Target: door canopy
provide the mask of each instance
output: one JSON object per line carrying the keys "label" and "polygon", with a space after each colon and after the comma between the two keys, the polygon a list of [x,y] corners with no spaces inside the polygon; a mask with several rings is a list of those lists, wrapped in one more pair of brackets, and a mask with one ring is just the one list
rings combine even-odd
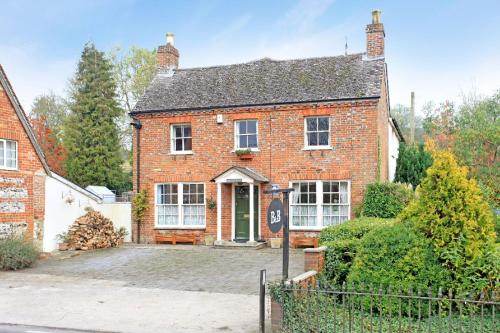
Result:
{"label": "door canopy", "polygon": [[252,169],[247,167],[243,167],[233,166],[211,180],[217,183],[267,183],[270,181],[266,177],[256,171]]}

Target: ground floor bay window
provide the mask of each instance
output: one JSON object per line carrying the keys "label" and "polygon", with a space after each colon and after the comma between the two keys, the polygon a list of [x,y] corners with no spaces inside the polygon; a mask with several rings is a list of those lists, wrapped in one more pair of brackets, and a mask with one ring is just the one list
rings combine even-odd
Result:
{"label": "ground floor bay window", "polygon": [[157,228],[205,228],[205,185],[198,183],[166,183],[156,185],[155,208],[155,223]]}
{"label": "ground floor bay window", "polygon": [[350,219],[350,181],[297,181],[290,184],[295,190],[291,192],[290,209],[290,221],[291,229],[313,230],[332,225],[338,225]]}

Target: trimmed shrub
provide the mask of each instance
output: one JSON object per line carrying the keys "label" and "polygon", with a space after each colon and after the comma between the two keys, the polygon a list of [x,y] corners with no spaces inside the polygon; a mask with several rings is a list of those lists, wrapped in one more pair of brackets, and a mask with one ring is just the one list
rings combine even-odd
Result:
{"label": "trimmed shrub", "polygon": [[430,239],[443,265],[451,271],[454,282],[454,289],[463,289],[462,283],[466,280],[488,278],[483,274],[473,277],[466,276],[470,274],[469,265],[480,262],[487,249],[496,241],[494,217],[491,210],[483,198],[479,188],[474,179],[467,179],[467,168],[459,166],[453,154],[449,151],[439,151],[430,146],[434,161],[433,165],[427,170],[427,174],[417,191],[417,198],[402,213],[400,217],[403,221],[416,227]]}
{"label": "trimmed shrub", "polygon": [[363,201],[362,214],[364,216],[370,217],[393,218],[397,216],[408,204],[413,198],[413,191],[407,185],[398,183],[391,183],[387,182],[385,183],[373,183],[368,185]]}
{"label": "trimmed shrub", "polygon": [[[357,284],[372,285],[377,289],[380,285],[386,288],[390,286],[393,292],[403,291],[407,292],[411,291],[416,292],[419,288],[424,292],[431,286],[435,293],[438,288],[448,289],[451,281],[449,272],[440,264],[434,252],[430,241],[416,229],[410,226],[399,223],[394,225],[376,229],[367,234],[361,241],[355,258],[347,278],[348,284]],[[398,306],[394,301],[391,305],[390,300],[384,299],[382,306],[384,312],[390,311],[394,313],[398,310]]]}
{"label": "trimmed shrub", "polygon": [[31,266],[37,259],[39,255],[38,251],[33,244],[24,241],[20,239],[8,238],[9,239],[0,240],[0,270],[16,270],[26,268]]}
{"label": "trimmed shrub", "polygon": [[423,178],[425,177],[427,168],[431,166],[432,162],[431,154],[425,151],[423,145],[408,145],[401,143],[399,147],[399,152],[396,164],[395,178],[394,181],[396,182],[412,184],[414,189],[418,186]]}
{"label": "trimmed shrub", "polygon": [[327,247],[325,262],[325,266],[323,274],[325,278],[333,284],[339,286],[345,281],[350,269],[352,262],[356,255],[358,247],[363,236],[374,229],[393,224],[396,220],[388,219],[364,217],[349,221],[343,224],[328,227],[322,230],[320,236],[320,244]]}

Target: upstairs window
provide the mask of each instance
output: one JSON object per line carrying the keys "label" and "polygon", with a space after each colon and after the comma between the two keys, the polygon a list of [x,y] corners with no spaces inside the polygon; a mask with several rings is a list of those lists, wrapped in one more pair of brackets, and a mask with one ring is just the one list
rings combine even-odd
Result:
{"label": "upstairs window", "polygon": [[191,124],[176,124],[171,126],[171,152],[175,154],[192,153],[192,137]]}
{"label": "upstairs window", "polygon": [[236,145],[236,149],[258,149],[258,124],[257,120],[241,120],[236,122],[236,139],[235,137]]}
{"label": "upstairs window", "polygon": [[17,143],[16,141],[0,139],[0,169],[9,169],[13,170],[17,169],[18,165],[17,148]]}
{"label": "upstairs window", "polygon": [[309,117],[305,118],[305,144],[306,148],[330,148],[330,118],[325,116],[326,117]]}

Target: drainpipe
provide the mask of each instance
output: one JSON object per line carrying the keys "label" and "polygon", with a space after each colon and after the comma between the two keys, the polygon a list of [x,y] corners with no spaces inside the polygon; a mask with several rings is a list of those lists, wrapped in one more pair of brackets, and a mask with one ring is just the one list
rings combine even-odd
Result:
{"label": "drainpipe", "polygon": [[[129,123],[136,129],[136,193],[139,193],[140,189],[140,130],[142,127],[142,125],[139,119],[134,119],[133,118],[133,122]],[[140,243],[140,224],[138,221],[137,226],[137,243],[141,244]]]}

